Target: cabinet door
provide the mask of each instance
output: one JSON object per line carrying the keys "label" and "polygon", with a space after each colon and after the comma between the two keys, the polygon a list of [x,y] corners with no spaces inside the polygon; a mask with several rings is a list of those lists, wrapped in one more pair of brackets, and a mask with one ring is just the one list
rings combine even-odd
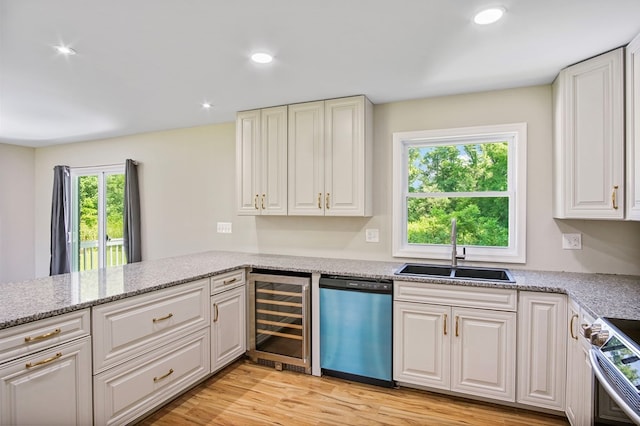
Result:
{"label": "cabinet door", "polygon": [[394,368],[393,379],[402,382],[444,389],[450,389],[450,368],[451,308],[446,306],[400,302],[394,302]]}
{"label": "cabinet door", "polygon": [[371,160],[367,161],[367,156],[371,158],[371,132],[366,130],[371,120],[370,114],[364,113],[371,110],[371,103],[363,96],[353,97],[329,100],[325,101],[325,159],[324,163],[325,215],[338,216],[371,216]]}
{"label": "cabinet door", "polygon": [[287,106],[262,109],[261,117],[260,182],[259,186],[260,196],[259,206],[262,215],[287,215],[287,209],[287,121]]}
{"label": "cabinet door", "polygon": [[252,110],[238,113],[236,121],[236,206],[238,215],[260,215],[260,190],[259,186],[260,172],[260,163],[261,123],[261,114],[260,110]]}
{"label": "cabinet door", "polygon": [[520,291],[519,295],[518,322],[518,402],[555,410],[565,410],[565,380],[567,329],[565,325],[567,301],[564,295],[558,294]]}
{"label": "cabinet door", "polygon": [[633,220],[640,220],[640,34],[626,47],[626,116],[627,182],[627,196],[626,200],[627,208],[627,218]]}
{"label": "cabinet door", "polygon": [[0,369],[0,425],[34,425],[39,424],[86,425],[92,423],[92,397],[91,350],[90,337],[86,337],[4,364]]}
{"label": "cabinet door", "polygon": [[570,300],[568,304],[567,315],[567,319],[569,330],[567,349],[566,388],[566,402],[565,413],[571,425],[577,426],[581,424],[580,419],[581,404],[582,384],[581,376],[582,372],[581,365],[581,346],[579,341],[580,309],[574,301]]}
{"label": "cabinet door", "polygon": [[564,69],[560,74],[555,84],[556,96],[556,125],[561,127],[556,133],[556,196],[555,217],[562,218],[607,219],[621,219],[624,215],[624,123],[623,52],[621,48]]}
{"label": "cabinet door", "polygon": [[243,286],[216,295],[211,298],[212,308],[211,368],[213,372],[222,368],[246,352],[246,294],[245,287]]}
{"label": "cabinet door", "polygon": [[324,177],[324,101],[313,102],[293,105],[288,106],[288,215],[324,215],[325,198]]}
{"label": "cabinet door", "polygon": [[484,397],[508,401],[515,401],[516,337],[516,314],[512,312],[503,312],[453,307],[452,312],[454,329],[451,346],[452,356],[452,367],[451,390]]}

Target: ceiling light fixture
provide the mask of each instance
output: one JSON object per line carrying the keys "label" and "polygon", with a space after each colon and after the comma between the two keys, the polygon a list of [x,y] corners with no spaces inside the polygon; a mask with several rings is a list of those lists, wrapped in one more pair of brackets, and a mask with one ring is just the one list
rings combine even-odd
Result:
{"label": "ceiling light fixture", "polygon": [[501,19],[506,11],[506,9],[502,7],[492,7],[494,8],[489,8],[481,11],[474,16],[474,22],[479,25],[486,25],[494,23]]}
{"label": "ceiling light fixture", "polygon": [[211,103],[207,102],[204,102],[201,104],[202,108],[207,109],[213,108],[212,107],[213,105]]}
{"label": "ceiling light fixture", "polygon": [[77,54],[77,52],[72,48],[68,46],[62,45],[57,45],[59,46],[54,46],[58,53],[63,54],[61,55],[69,56]]}
{"label": "ceiling light fixture", "polygon": [[251,55],[251,60],[256,63],[262,64],[266,64],[272,62],[273,58],[273,56],[267,53],[263,52],[258,52]]}

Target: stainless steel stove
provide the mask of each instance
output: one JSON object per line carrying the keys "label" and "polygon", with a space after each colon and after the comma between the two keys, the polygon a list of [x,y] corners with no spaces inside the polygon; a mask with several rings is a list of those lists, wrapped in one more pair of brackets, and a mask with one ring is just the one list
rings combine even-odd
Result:
{"label": "stainless steel stove", "polygon": [[640,321],[611,318],[600,318],[586,331],[585,335],[590,338],[593,346],[590,353],[591,363],[595,374],[603,388],[608,394],[636,425],[640,425]]}

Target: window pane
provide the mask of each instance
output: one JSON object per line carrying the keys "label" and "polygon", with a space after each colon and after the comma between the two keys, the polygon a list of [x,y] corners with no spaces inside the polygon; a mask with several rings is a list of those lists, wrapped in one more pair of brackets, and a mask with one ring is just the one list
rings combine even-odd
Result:
{"label": "window pane", "polygon": [[124,199],[124,174],[112,174],[106,176],[106,194],[105,198],[106,214],[106,232],[107,236],[106,247],[106,267],[125,264],[126,260],[124,255],[123,242]]}
{"label": "window pane", "polygon": [[491,143],[437,146],[413,146],[408,148],[408,193],[464,192],[497,191],[506,191],[508,178],[508,142],[496,142]]}
{"label": "window pane", "polygon": [[487,197],[453,198],[411,198],[407,200],[408,211],[407,236],[409,244],[451,244],[451,218],[457,218],[457,241],[458,245],[476,246],[507,247],[509,242],[509,199],[505,197]]}
{"label": "window pane", "polygon": [[78,233],[80,242],[78,267],[79,271],[95,269],[99,267],[98,252],[98,237],[99,233],[98,222],[98,175],[91,175],[89,176],[78,176]]}

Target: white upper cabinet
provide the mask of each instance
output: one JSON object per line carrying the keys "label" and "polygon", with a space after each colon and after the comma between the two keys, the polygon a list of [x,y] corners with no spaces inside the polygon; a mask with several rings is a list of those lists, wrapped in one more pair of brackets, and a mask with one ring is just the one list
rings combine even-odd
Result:
{"label": "white upper cabinet", "polygon": [[562,70],[554,83],[554,218],[595,219],[622,219],[624,215],[625,176],[624,171],[624,63],[623,48],[615,50],[579,63]]}
{"label": "white upper cabinet", "polygon": [[627,165],[627,218],[633,220],[640,220],[640,34],[626,47],[626,129]]}
{"label": "white upper cabinet", "polygon": [[282,106],[259,110],[245,111],[237,114],[236,127],[236,161],[237,173],[236,188],[237,210],[239,215],[287,215],[287,106]]}
{"label": "white upper cabinet", "polygon": [[289,170],[288,181],[288,210],[290,215],[324,215],[324,101],[319,101],[293,105],[289,106],[288,137],[288,166]]}
{"label": "white upper cabinet", "polygon": [[288,185],[288,215],[325,216],[372,216],[371,187],[372,127],[372,105],[366,97],[362,96],[351,97],[299,104],[289,106],[288,159],[289,168]]}
{"label": "white upper cabinet", "polygon": [[325,174],[324,178],[325,186],[325,216],[372,216],[371,186],[372,174],[371,170],[372,156],[372,104],[363,96],[337,99],[325,101]]}

